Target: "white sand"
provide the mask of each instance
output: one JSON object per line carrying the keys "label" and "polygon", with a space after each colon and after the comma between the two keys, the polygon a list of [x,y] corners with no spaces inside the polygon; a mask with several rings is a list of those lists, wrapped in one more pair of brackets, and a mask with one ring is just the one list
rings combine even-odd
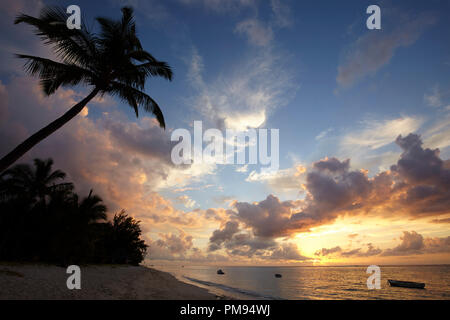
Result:
{"label": "white sand", "polygon": [[66,274],[66,268],[48,265],[22,264],[8,264],[0,263],[0,299],[43,299],[47,300],[56,299],[154,299],[163,300],[167,299],[180,300],[186,299],[199,300],[205,300],[218,299],[219,297],[210,293],[205,289],[181,282],[168,273],[140,266],[109,266],[105,265],[81,266],[81,290],[69,290],[66,285],[67,278],[71,275]]}

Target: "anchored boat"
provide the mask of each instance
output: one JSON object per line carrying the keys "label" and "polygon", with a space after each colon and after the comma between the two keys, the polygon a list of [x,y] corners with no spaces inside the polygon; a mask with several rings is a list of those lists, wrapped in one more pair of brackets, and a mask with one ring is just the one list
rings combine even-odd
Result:
{"label": "anchored boat", "polygon": [[389,280],[388,279],[388,284],[389,282],[390,286],[398,287],[413,288],[420,289],[424,289],[425,287],[425,283],[412,282],[408,281]]}

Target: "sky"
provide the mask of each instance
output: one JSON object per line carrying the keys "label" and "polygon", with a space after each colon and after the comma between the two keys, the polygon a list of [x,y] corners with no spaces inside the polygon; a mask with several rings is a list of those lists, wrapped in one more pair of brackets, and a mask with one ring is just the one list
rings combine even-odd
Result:
{"label": "sky", "polygon": [[[43,96],[37,80],[26,75],[21,64],[12,54],[19,53],[55,58],[50,48],[43,45],[28,26],[12,24],[19,11],[36,16],[44,5],[78,5],[90,31],[98,30],[93,18],[100,16],[119,18],[121,6],[134,7],[138,33],[144,48],[160,60],[167,61],[175,73],[172,83],[159,78],[150,78],[145,89],[162,107],[167,128],[162,130],[150,114],[141,113],[138,120],[130,107],[112,97],[97,97],[71,122],[30,151],[20,161],[27,162],[36,157],[55,159],[55,166],[66,172],[80,194],[88,194],[91,188],[102,197],[113,215],[122,208],[140,221],[149,250],[148,259],[166,263],[236,265],[449,264],[450,259],[450,27],[448,23],[449,1],[424,1],[166,0],[43,1],[21,0],[12,2],[2,0],[0,10],[0,153],[5,154],[24,139],[59,116],[90,92],[87,87],[63,87],[50,97]],[[260,164],[241,165],[206,163],[176,166],[171,159],[171,133],[180,127],[193,132],[194,121],[202,121],[204,129],[279,129],[279,170],[271,170]],[[381,8],[381,30],[368,30],[366,8],[374,3]]]}

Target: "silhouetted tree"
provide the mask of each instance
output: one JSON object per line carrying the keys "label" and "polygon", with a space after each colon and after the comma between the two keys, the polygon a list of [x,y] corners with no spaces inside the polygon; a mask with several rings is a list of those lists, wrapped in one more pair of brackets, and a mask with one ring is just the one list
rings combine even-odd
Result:
{"label": "silhouetted tree", "polygon": [[17,261],[37,261],[61,264],[84,263],[116,263],[139,264],[144,258],[147,246],[140,238],[141,232],[138,221],[128,216],[122,211],[114,216],[112,222],[107,221],[107,209],[100,197],[92,193],[92,189],[88,196],[80,200],[78,195],[74,191],[74,184],[62,182],[66,175],[60,170],[52,171],[52,159],[44,161],[35,158],[33,167],[22,164],[17,165],[3,173],[0,177],[0,249],[0,260]]}
{"label": "silhouetted tree", "polygon": [[52,45],[55,53],[60,58],[60,62],[40,57],[20,54],[18,57],[26,60],[25,68],[27,72],[40,78],[43,91],[47,95],[51,95],[61,86],[72,86],[80,84],[90,85],[94,89],[82,100],[76,104],[63,115],[25,140],[0,160],[0,172],[2,172],[34,146],[64,125],[73,118],[97,95],[111,94],[120,98],[132,107],[138,117],[138,106],[154,114],[161,127],[165,128],[165,121],[160,107],[150,96],[143,92],[147,78],[151,76],[159,76],[172,80],[172,72],[168,64],[157,60],[151,54],[144,50],[136,33],[136,27],[132,9],[128,7],[122,8],[122,19],[117,21],[106,18],[97,18],[100,28],[100,34],[91,34],[83,23],[82,29],[67,29],[66,24],[68,15],[63,8],[45,7],[38,18],[23,14],[19,15],[14,24],[25,23],[34,27],[36,34],[43,40],[45,44]]}
{"label": "silhouetted tree", "polygon": [[[78,205],[78,211],[82,219],[87,223],[91,223],[96,222],[100,220],[106,220],[107,216],[107,209],[100,197],[96,195],[92,195],[92,189],[88,196],[81,201]],[[78,203],[78,199],[76,199],[76,203]],[[76,198],[79,197],[75,194]]]}
{"label": "silhouetted tree", "polygon": [[58,183],[56,182],[65,178],[66,174],[60,170],[56,170],[52,172],[51,168],[53,164],[53,159],[44,160],[36,159],[34,161],[34,168],[27,164],[20,164],[4,172],[0,176],[0,192],[1,198],[6,199],[12,197],[28,197],[33,203],[46,201],[46,197],[56,190],[63,190],[72,191],[73,187],[72,183]]}
{"label": "silhouetted tree", "polygon": [[114,216],[110,231],[107,238],[107,247],[111,252],[112,259],[110,263],[129,264],[137,265],[144,259],[147,247],[144,241],[140,239],[141,233],[139,222],[133,218],[126,215],[124,210]]}

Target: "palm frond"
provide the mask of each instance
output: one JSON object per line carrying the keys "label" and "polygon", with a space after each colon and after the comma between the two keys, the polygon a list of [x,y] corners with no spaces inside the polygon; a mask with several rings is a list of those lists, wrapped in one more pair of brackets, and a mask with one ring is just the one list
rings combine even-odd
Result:
{"label": "palm frond", "polygon": [[82,66],[86,66],[91,64],[97,53],[96,42],[97,39],[90,34],[84,24],[81,29],[68,29],[66,26],[68,15],[65,11],[57,7],[45,7],[38,18],[33,17],[25,14],[21,14],[17,16],[14,22],[15,24],[24,23],[35,27],[35,34],[39,36],[46,44],[54,45],[56,54],[67,63],[76,63]]}
{"label": "palm frond", "polygon": [[141,71],[145,72],[146,76],[160,76],[165,78],[169,80],[170,82],[172,79],[173,73],[169,65],[165,62],[155,61],[151,61],[153,62],[149,62],[136,66],[136,68],[140,71]]}
{"label": "palm frond", "polygon": [[165,128],[165,123],[163,115],[161,110],[158,104],[148,95],[132,87],[125,84],[120,83],[116,81],[112,81],[108,92],[113,95],[115,95],[128,102],[130,98],[135,101],[137,105],[142,107],[146,111],[152,113],[156,118],[161,128]]}
{"label": "palm frond", "polygon": [[90,84],[94,81],[95,76],[91,71],[72,64],[59,63],[49,59],[27,55],[17,54],[16,57],[26,60],[24,67],[27,72],[32,75],[37,75],[41,80],[41,84],[45,93],[49,95],[53,93],[62,85],[75,85],[84,82]]}
{"label": "palm frond", "polygon": [[23,14],[16,18],[15,23],[24,23],[34,27],[35,33],[47,44],[52,45],[61,62],[56,62],[48,59],[27,55],[17,55],[20,59],[25,59],[25,70],[32,75],[38,76],[44,92],[49,95],[55,92],[60,86],[84,84],[95,86],[101,94],[110,93],[119,97],[132,107],[138,117],[140,108],[155,115],[161,127],[165,128],[165,121],[161,110],[157,103],[149,96],[143,92],[146,81],[149,77],[162,77],[171,81],[174,73],[166,62],[159,61],[149,53],[143,49],[136,32],[136,25],[132,8],[128,7],[122,8],[122,16],[120,20],[116,20],[100,17],[96,19],[100,26],[100,30],[97,35],[89,33],[85,25],[80,29],[67,29],[66,24],[68,15],[62,8],[54,7],[45,7],[38,18]]}

